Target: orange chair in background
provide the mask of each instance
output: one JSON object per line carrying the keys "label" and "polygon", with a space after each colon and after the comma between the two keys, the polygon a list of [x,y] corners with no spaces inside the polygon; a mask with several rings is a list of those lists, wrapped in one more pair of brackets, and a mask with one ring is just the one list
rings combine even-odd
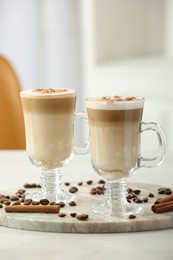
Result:
{"label": "orange chair in background", "polygon": [[19,92],[21,91],[21,87],[15,72],[11,64],[4,57],[0,55],[0,149],[2,150],[25,149],[25,133],[23,115],[21,102]]}

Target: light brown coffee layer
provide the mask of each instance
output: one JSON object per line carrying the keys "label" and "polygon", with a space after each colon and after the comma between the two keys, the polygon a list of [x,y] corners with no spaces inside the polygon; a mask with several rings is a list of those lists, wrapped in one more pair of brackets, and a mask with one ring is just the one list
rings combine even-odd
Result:
{"label": "light brown coffee layer", "polygon": [[22,101],[23,107],[25,112],[40,113],[47,114],[54,113],[52,114],[61,113],[69,113],[69,112],[74,110],[76,101],[76,96],[68,97],[68,96],[65,98],[55,97],[50,99],[32,98],[28,98],[22,97]]}
{"label": "light brown coffee layer", "polygon": [[136,121],[141,121],[142,117],[143,109],[137,109],[119,110],[104,110],[92,109],[88,108],[87,111],[88,111],[89,123],[93,125],[99,126],[104,125],[110,125],[115,124],[119,122],[123,122]]}

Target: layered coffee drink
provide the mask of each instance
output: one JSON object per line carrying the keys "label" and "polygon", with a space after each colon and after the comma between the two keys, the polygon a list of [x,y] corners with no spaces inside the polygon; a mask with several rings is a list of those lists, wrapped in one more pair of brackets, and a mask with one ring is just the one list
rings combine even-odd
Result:
{"label": "layered coffee drink", "polygon": [[74,122],[74,116],[76,100],[76,93],[74,90],[66,89],[37,89],[33,90],[28,90],[21,92],[21,97],[24,114],[26,137],[26,141],[27,151],[29,156],[34,163],[39,166],[46,169],[53,169],[61,167],[73,156],[73,152],[74,146],[73,142]]}
{"label": "layered coffee drink", "polygon": [[91,98],[87,99],[87,108],[90,132],[91,150],[91,157],[93,166],[98,172],[109,180],[118,180],[128,176],[132,172],[137,168],[137,164],[140,153],[140,145],[141,141],[140,134],[140,124],[142,119],[143,109],[143,105],[144,101],[142,98],[130,97],[110,96],[112,97]]}

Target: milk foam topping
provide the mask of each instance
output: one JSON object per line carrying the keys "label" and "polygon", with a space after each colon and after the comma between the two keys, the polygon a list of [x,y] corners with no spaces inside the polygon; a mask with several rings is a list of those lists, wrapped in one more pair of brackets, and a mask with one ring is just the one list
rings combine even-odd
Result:
{"label": "milk foam topping", "polygon": [[87,99],[87,108],[93,109],[104,110],[118,110],[131,109],[135,109],[142,108],[144,103],[144,99],[142,97],[126,96],[128,97],[122,96],[106,96],[102,97],[94,98],[94,97]]}
{"label": "milk foam topping", "polygon": [[30,97],[34,98],[34,97],[38,98],[51,97],[49,98],[56,96],[61,96],[73,94],[75,93],[75,90],[70,89],[66,89],[50,88],[42,88],[38,89],[33,89],[27,90],[20,92],[20,95],[26,97]]}

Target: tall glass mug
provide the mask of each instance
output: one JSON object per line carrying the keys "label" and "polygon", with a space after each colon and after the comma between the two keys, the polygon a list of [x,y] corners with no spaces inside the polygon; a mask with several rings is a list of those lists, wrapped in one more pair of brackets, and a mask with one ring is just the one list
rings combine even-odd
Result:
{"label": "tall glass mug", "polygon": [[72,159],[75,153],[87,153],[89,149],[87,145],[83,148],[78,148],[74,147],[74,121],[86,117],[75,114],[76,95],[77,97],[76,91],[69,89],[36,89],[34,90],[27,90],[20,93],[24,115],[26,138],[26,147],[28,155],[33,164],[41,168],[42,169],[41,180],[41,191],[33,193],[27,195],[27,197],[37,200],[44,198],[57,202],[62,201],[66,203],[75,199],[75,195],[65,192],[60,188],[62,175],[60,171],[60,168],[68,164]]}
{"label": "tall glass mug", "polygon": [[[141,167],[153,167],[157,166],[162,162],[165,152],[166,141],[163,130],[155,123],[146,123],[142,122],[142,118],[144,103],[144,98],[132,97],[108,96],[110,97],[88,98],[87,101],[87,108],[90,132],[91,150],[91,159],[94,170],[100,175],[107,179],[105,195],[106,199],[105,203],[93,205],[90,210],[95,214],[111,216],[125,216],[131,214],[137,214],[142,211],[142,207],[140,206],[129,204],[126,199],[126,179],[137,171]],[[140,153],[141,145],[141,132],[149,130],[155,132],[158,138],[159,146],[159,153],[153,158],[143,158]]]}

